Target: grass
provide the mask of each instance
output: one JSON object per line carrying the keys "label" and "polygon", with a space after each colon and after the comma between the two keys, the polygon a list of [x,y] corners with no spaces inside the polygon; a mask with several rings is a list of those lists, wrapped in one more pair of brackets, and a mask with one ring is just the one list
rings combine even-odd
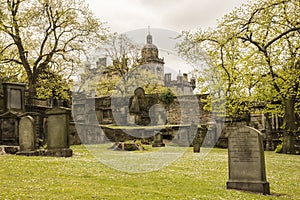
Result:
{"label": "grass", "polygon": [[270,183],[271,195],[267,196],[257,194],[226,189],[226,182],[228,178],[228,172],[227,149],[214,149],[203,159],[199,159],[199,155],[192,153],[191,147],[178,159],[170,165],[157,171],[141,173],[128,173],[115,170],[97,161],[91,153],[83,146],[71,146],[74,152],[74,156],[70,158],[38,157],[27,157],[11,155],[6,155],[0,156],[0,199],[300,199],[300,156],[276,154],[273,152],[265,152],[267,173],[267,179]]}

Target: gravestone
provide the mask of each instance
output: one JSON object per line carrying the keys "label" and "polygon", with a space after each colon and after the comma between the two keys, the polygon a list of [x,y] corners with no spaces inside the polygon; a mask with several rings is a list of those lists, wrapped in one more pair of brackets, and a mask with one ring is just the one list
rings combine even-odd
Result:
{"label": "gravestone", "polygon": [[19,126],[20,114],[15,112],[10,112],[10,111],[0,115],[0,145],[7,145],[18,146],[19,144]]}
{"label": "gravestone", "polygon": [[3,82],[4,100],[4,111],[6,112],[10,111],[19,112],[25,112],[25,84],[19,83],[9,83],[5,82],[4,84]]}
{"label": "gravestone", "polygon": [[253,128],[245,126],[242,126],[229,134],[228,141],[229,170],[229,179],[227,182],[227,189],[233,189],[242,190],[260,193],[266,194],[270,194],[269,184],[266,180],[265,161],[264,157],[263,138],[262,134],[257,130]]}
{"label": "gravestone", "polygon": [[19,123],[19,138],[20,152],[16,153],[19,155],[35,155],[36,153],[35,148],[36,150],[36,132],[34,123],[34,119],[30,116],[24,116],[26,117],[22,117]]}
{"label": "gravestone", "polygon": [[[177,144],[180,146],[190,146],[191,142],[190,141],[190,126],[188,126],[182,125],[184,126],[180,126],[178,132],[176,136],[177,138],[176,137],[177,141]],[[176,140],[175,141],[176,143]]]}
{"label": "gravestone", "polygon": [[199,133],[198,132],[198,125],[196,123],[192,123],[190,127],[190,131],[193,138],[194,138],[192,143],[193,145],[193,152],[196,153],[200,153],[201,142],[201,138]]}
{"label": "gravestone", "polygon": [[137,88],[136,88],[134,92],[134,96],[129,100],[129,113],[130,115],[134,115],[135,119],[135,124],[138,125],[144,126],[149,125],[149,124],[151,121],[149,114],[149,110],[147,108],[145,97],[145,92],[143,88],[139,87]]}
{"label": "gravestone", "polygon": [[152,147],[164,147],[165,145],[163,142],[163,138],[161,133],[159,131],[155,131],[156,133],[154,137],[154,144],[153,142]]}
{"label": "gravestone", "polygon": [[69,109],[59,108],[57,107],[47,111],[46,114],[48,116],[47,123],[47,147],[48,149],[46,153],[47,156],[68,157],[72,156],[72,151],[69,147],[69,140],[68,136],[69,130],[69,121],[70,111]]}

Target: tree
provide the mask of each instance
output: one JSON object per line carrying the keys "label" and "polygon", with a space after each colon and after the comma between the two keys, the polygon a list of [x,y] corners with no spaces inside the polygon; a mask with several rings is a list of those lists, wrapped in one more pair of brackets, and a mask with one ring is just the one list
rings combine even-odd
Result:
{"label": "tree", "polygon": [[37,96],[42,99],[53,98],[53,100],[70,100],[70,94],[71,88],[70,90],[71,81],[64,79],[62,75],[58,74],[49,68],[48,67],[43,73],[39,74],[37,81],[36,88]]}
{"label": "tree", "polygon": [[68,78],[81,64],[82,56],[91,46],[96,44],[104,38],[105,30],[104,26],[94,16],[89,10],[83,0],[67,0],[63,1],[59,0],[33,0],[29,1],[23,0],[0,0],[0,51],[1,57],[0,63],[5,66],[9,65],[23,68],[26,74],[30,95],[31,97],[35,96],[38,76],[46,71],[49,67],[57,73],[63,73]]}
{"label": "tree", "polygon": [[[250,103],[256,101],[263,101],[268,103],[266,108],[271,108],[272,112],[276,112],[283,115],[285,131],[283,141],[283,153],[295,153],[294,144],[295,144],[296,132],[299,126],[296,121],[296,116],[299,111],[296,105],[299,98],[300,70],[300,61],[299,57],[300,49],[300,2],[297,0],[263,0],[242,6],[240,9],[236,9],[224,17],[215,30],[209,30],[205,32],[198,32],[194,34],[186,33],[186,41],[181,46],[181,52],[185,54],[190,54],[192,49],[205,49],[205,56],[212,67],[211,71],[216,69],[221,72],[221,81],[227,96],[229,99],[227,108],[235,113],[242,107],[245,111],[251,107]],[[274,102],[280,103],[274,109]]]}

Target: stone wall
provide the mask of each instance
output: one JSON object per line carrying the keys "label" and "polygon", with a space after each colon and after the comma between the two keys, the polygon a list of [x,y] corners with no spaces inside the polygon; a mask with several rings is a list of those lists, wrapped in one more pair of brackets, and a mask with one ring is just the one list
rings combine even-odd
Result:
{"label": "stone wall", "polygon": [[[89,115],[94,115],[96,112],[97,121],[101,124],[133,125],[134,123],[132,119],[133,117],[129,111],[130,104],[132,100],[132,97],[114,97],[86,98],[82,97],[73,99],[73,116],[75,122],[85,123],[89,123],[91,116]],[[206,123],[209,119],[209,112],[204,110],[205,103],[202,102],[201,99],[205,99],[207,95],[200,95],[182,96],[176,97],[170,105],[166,105],[166,104],[159,100],[159,96],[154,94],[155,95],[145,95],[145,109],[148,110],[152,108],[156,105],[159,105],[165,109],[167,119],[165,124],[190,124],[192,120],[201,124]]]}

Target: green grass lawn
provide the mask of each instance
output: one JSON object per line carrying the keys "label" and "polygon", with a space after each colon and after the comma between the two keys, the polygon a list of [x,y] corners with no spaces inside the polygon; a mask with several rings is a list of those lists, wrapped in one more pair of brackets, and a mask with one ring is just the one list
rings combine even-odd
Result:
{"label": "green grass lawn", "polygon": [[84,146],[71,146],[74,152],[74,156],[70,158],[38,157],[27,157],[11,155],[6,155],[0,156],[0,199],[119,199],[117,200],[126,199],[300,199],[300,156],[278,154],[271,152],[265,152],[266,162],[267,179],[270,184],[271,195],[267,196],[257,194],[226,189],[226,182],[228,178],[228,172],[227,149],[214,149],[203,159],[199,159],[199,155],[192,153],[192,147],[181,157],[170,165],[157,171],[141,173],[128,173],[115,170],[104,165],[96,160],[93,155],[89,153]]}

